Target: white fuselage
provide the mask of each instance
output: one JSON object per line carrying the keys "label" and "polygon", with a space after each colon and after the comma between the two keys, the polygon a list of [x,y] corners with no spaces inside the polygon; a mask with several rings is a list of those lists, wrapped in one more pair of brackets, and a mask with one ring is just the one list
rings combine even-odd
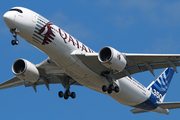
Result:
{"label": "white fuselage", "polygon": [[[74,53],[72,52],[79,53],[95,53],[94,51],[89,48],[61,29],[55,25],[51,23],[46,19],[40,15],[30,10],[25,8],[19,7],[23,12],[24,13],[19,13],[15,11],[9,11],[5,14],[13,15],[12,16],[13,21],[5,24],[11,29],[16,27],[19,31],[18,35],[34,46],[42,51],[50,57],[57,65],[63,69],[65,73],[72,77],[75,80],[81,84],[91,89],[95,90],[99,92],[102,92],[102,86],[105,85],[109,85],[109,84],[105,77],[102,76],[96,73],[91,70],[80,61],[77,57],[72,55]],[[125,77],[118,80],[116,80],[116,84],[119,86],[120,90],[121,91],[117,93],[113,92],[112,94],[107,94],[111,97],[120,103],[130,106],[135,106],[143,102],[149,98],[151,94],[151,92],[145,87],[135,80],[128,77]],[[46,35],[47,39],[45,41],[45,37]]]}

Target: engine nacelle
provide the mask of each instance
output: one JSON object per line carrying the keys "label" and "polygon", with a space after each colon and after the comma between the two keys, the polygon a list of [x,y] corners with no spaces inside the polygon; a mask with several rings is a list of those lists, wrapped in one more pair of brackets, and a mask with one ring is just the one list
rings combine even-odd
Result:
{"label": "engine nacelle", "polygon": [[40,75],[38,70],[35,65],[28,61],[24,59],[19,59],[15,61],[12,66],[12,70],[15,75],[19,78],[25,81],[25,82],[29,82],[34,83],[39,79]]}
{"label": "engine nacelle", "polygon": [[108,68],[112,69],[113,70],[122,71],[126,66],[127,62],[123,55],[118,51],[111,47],[103,47],[99,52],[98,57],[99,61],[105,66]]}

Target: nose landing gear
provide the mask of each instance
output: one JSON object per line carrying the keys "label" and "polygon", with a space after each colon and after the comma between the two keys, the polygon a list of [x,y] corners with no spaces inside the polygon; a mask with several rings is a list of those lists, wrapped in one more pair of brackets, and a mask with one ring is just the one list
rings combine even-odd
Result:
{"label": "nose landing gear", "polygon": [[13,34],[14,40],[11,41],[11,44],[14,45],[18,45],[19,43],[19,41],[17,39],[17,34],[19,33],[17,29],[15,27],[14,29],[10,29],[10,32]]}

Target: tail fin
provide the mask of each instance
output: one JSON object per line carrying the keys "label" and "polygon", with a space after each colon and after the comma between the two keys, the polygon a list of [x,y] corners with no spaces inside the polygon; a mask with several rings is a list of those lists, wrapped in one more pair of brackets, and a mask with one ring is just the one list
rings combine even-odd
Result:
{"label": "tail fin", "polygon": [[153,81],[147,88],[149,90],[150,90],[153,95],[157,98],[158,102],[162,103],[165,97],[167,91],[169,87],[173,74],[174,74],[174,70],[171,68],[166,68],[158,77],[158,78]]}

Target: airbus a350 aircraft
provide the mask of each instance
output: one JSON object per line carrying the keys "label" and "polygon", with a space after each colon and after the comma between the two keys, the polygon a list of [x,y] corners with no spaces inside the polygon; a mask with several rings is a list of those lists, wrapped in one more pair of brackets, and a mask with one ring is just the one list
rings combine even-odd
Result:
{"label": "airbus a350 aircraft", "polygon": [[[42,16],[26,8],[20,7],[14,7],[4,14],[3,19],[15,39],[12,41],[12,45],[16,45],[20,42],[17,39],[17,35],[19,36],[40,50],[49,56],[49,58],[39,64],[35,65],[24,59],[18,59],[13,63],[12,70],[15,75],[15,77],[1,84],[0,85],[0,89],[3,89],[23,85],[26,87],[32,86],[36,92],[37,90],[35,86],[45,84],[49,90],[49,84],[61,83],[65,89],[65,92],[59,91],[59,97],[67,99],[70,97],[75,98],[76,96],[75,92],[70,92],[70,85],[76,85],[85,86],[91,89],[108,95],[120,103],[135,108],[130,112],[135,113],[139,113],[152,111],[159,113],[167,114],[169,113],[168,109],[180,108],[180,102],[163,103],[164,98],[174,72],[175,71],[177,72],[176,66],[180,66],[180,54],[136,54],[122,53],[111,47],[104,47],[97,53],[64,31]],[[146,88],[141,84],[131,77],[131,75],[140,72],[147,71],[149,70],[154,76],[154,69],[164,68],[168,67],[161,75]]]}

